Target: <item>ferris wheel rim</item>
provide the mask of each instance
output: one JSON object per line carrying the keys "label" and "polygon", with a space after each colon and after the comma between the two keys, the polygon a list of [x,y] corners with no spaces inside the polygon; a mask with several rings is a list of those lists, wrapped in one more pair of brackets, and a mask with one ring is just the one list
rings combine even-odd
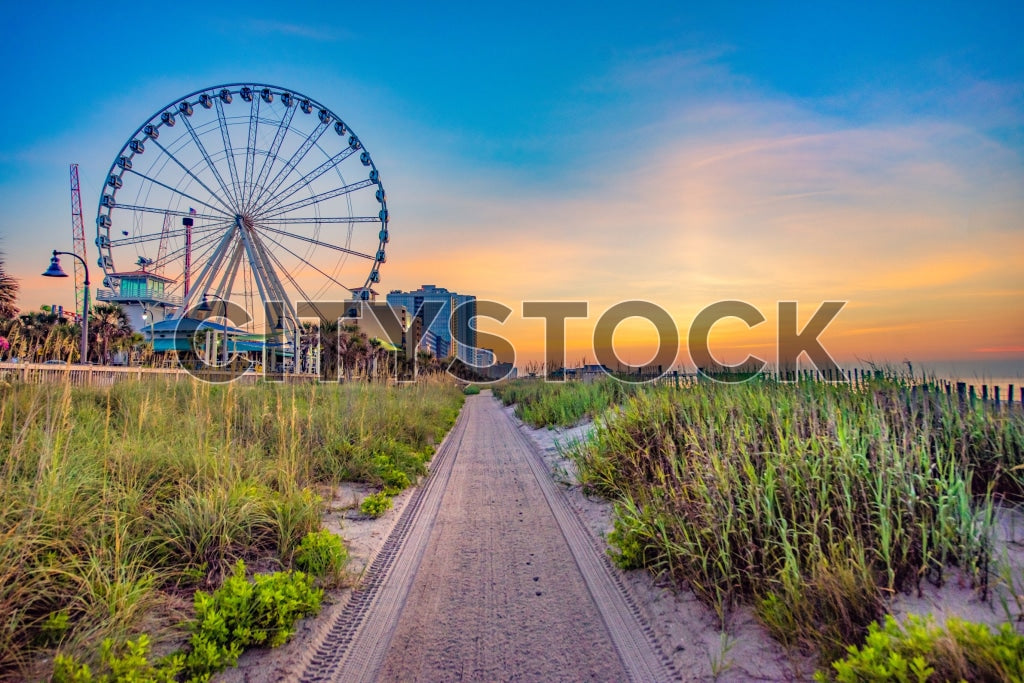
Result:
{"label": "ferris wheel rim", "polygon": [[[154,111],[121,145],[107,171],[105,181],[131,173],[172,193],[186,198],[206,213],[191,212],[187,214],[217,221],[203,228],[209,233],[240,219],[239,208],[267,208],[271,213],[265,219],[269,225],[259,227],[275,234],[271,241],[332,282],[352,292],[358,290],[342,283],[282,244],[278,238],[290,237],[317,247],[326,247],[372,262],[370,270],[362,284],[363,290],[379,282],[379,271],[384,262],[389,235],[389,214],[377,165],[359,137],[336,112],[317,99],[297,90],[278,85],[252,81],[238,81],[204,87],[172,100]],[[260,165],[259,180],[263,181],[265,172],[271,172],[280,158],[264,145],[257,149],[253,147],[251,137],[246,149],[246,187],[233,189],[249,191],[248,205],[235,204],[234,212],[230,203],[243,201],[242,197],[229,192],[190,124],[185,124],[203,157],[219,182],[221,192],[213,190],[211,178],[199,179],[198,161],[191,170],[157,140],[159,135],[149,136],[148,130],[160,131],[163,125],[174,126],[174,116],[188,122],[193,107],[211,108],[201,102],[204,96],[218,107],[218,122],[223,133],[227,126],[221,102],[228,105],[233,100],[223,98],[224,92],[258,105],[250,108],[250,136],[254,126],[252,121],[277,124],[279,128],[275,136],[291,130],[291,120],[300,108],[307,114],[317,109],[321,123],[314,128],[306,140],[319,130],[312,143],[326,156],[326,151],[320,148],[318,140],[332,125],[341,127],[337,135],[351,134],[350,145],[317,167],[315,179],[333,170],[341,176],[337,165],[360,150],[365,153],[359,158],[370,173],[370,180],[361,180],[324,193],[288,202],[298,191],[311,173],[294,178],[279,196],[274,194],[295,170],[294,157],[278,168],[277,173],[265,186],[259,186],[251,175],[256,163]],[[98,201],[96,217],[97,245],[100,255],[99,262],[106,280],[119,274],[113,248],[157,240],[157,233],[135,235],[125,240],[114,240],[111,235],[112,215],[116,209],[130,211],[133,218],[140,213],[151,212],[186,217],[183,210],[146,206],[145,201],[138,204],[124,204],[114,201],[120,185],[109,187],[106,181]],[[280,225],[310,223],[317,225],[317,231],[325,224],[349,225],[347,240],[351,240],[352,224],[365,222],[380,224],[376,254],[349,249],[318,239],[308,239],[275,228]],[[144,145],[151,143],[157,147],[162,155],[175,163],[215,200],[205,201],[131,168],[119,165],[124,158],[130,161],[144,152]],[[329,194],[331,199],[375,185],[378,187],[378,201],[380,208],[378,216],[305,216],[297,218],[281,218],[290,211],[312,206],[316,210],[319,202]],[[269,92],[271,98],[262,100],[268,104],[277,96],[287,109],[280,120],[260,119],[258,104],[253,101]],[[237,171],[237,160],[234,154],[241,146],[230,145],[219,151],[233,176]],[[109,189],[111,205],[103,204]],[[183,135],[174,141],[189,144]],[[241,96],[247,87],[250,97]],[[292,279],[292,284],[301,291],[297,283]],[[291,104],[285,102],[285,96],[292,100]],[[191,108],[186,116],[185,105]],[[166,118],[169,114],[172,121],[168,124]],[[203,126],[212,126],[208,120]],[[237,186],[237,178],[231,181]],[[242,117],[232,116],[235,121]],[[140,144],[139,152],[134,146]]]}

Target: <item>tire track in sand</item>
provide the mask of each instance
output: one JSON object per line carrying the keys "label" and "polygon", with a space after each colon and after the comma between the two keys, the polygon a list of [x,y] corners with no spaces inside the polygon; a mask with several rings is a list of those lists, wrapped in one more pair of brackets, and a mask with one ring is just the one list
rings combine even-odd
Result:
{"label": "tire track in sand", "polygon": [[388,681],[485,680],[605,680],[664,681],[676,677],[615,573],[550,478],[539,453],[487,392],[469,399],[435,463],[435,469],[405,511],[372,567],[370,577],[337,621],[302,680]]}

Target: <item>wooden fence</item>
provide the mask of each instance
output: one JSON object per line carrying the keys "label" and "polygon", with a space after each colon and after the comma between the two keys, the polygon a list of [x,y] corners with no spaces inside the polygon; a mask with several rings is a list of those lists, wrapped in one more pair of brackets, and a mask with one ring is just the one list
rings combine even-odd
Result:
{"label": "wooden fence", "polygon": [[233,381],[242,384],[254,384],[260,381],[296,383],[316,382],[320,379],[317,375],[303,374],[266,374],[249,371],[242,374],[225,371],[213,371],[191,372],[181,369],[54,364],[12,363],[0,363],[0,379],[30,383],[60,383],[69,382],[74,385],[85,386],[108,386],[125,381],[140,381],[144,379],[160,379],[170,382],[197,380],[218,383]]}

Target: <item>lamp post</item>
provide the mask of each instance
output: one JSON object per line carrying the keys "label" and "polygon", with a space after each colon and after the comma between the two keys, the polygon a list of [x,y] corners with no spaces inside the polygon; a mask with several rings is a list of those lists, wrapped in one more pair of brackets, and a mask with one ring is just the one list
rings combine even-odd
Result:
{"label": "lamp post", "polygon": [[150,343],[152,351],[151,354],[150,359],[155,367],[155,316],[153,307],[149,304],[143,303],[142,305],[144,310],[142,316],[144,323],[148,323],[150,330]]}
{"label": "lamp post", "polygon": [[80,363],[86,363],[88,352],[88,321],[89,299],[89,287],[90,283],[88,266],[83,258],[72,252],[53,250],[49,267],[42,275],[48,277],[56,277],[65,278],[70,276],[60,267],[59,255],[66,255],[74,257],[82,263],[85,273],[82,319],[82,331],[80,345]]}

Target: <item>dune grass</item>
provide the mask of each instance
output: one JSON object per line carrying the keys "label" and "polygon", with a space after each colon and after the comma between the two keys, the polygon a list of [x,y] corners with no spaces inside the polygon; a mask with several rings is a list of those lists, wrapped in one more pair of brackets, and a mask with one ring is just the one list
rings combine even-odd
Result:
{"label": "dune grass", "polygon": [[564,427],[572,426],[588,418],[592,418],[638,391],[639,385],[626,383],[610,378],[603,378],[590,383],[570,382],[547,382],[539,380],[518,380],[496,385],[492,391],[506,405],[515,405],[515,413],[521,420],[535,427],[559,426]]}
{"label": "dune grass", "polygon": [[25,676],[40,656],[56,651],[88,657],[106,637],[120,643],[142,630],[151,634],[156,649],[183,636],[175,626],[189,613],[193,591],[218,587],[239,559],[261,571],[291,567],[302,538],[319,527],[324,505],[320,488],[343,479],[390,485],[413,482],[456,417],[463,396],[455,387],[440,383],[393,387],[366,384],[218,386],[196,382],[173,384],[155,380],[94,389],[63,385],[0,384],[0,676]]}
{"label": "dune grass", "polygon": [[[867,634],[868,625],[884,614],[887,597],[925,581],[942,582],[949,567],[957,567],[986,591],[994,500],[1020,497],[1024,480],[1024,415],[1019,410],[998,412],[981,406],[963,406],[941,394],[883,378],[857,387],[819,382],[781,383],[765,380],[734,385],[710,383],[688,388],[650,387],[625,397],[598,419],[593,438],[573,453],[584,485],[616,502],[616,516],[609,540],[618,564],[672,575],[679,585],[689,587],[724,618],[737,604],[752,604],[761,620],[785,646],[814,651],[830,662]],[[575,384],[555,387],[535,382],[506,394],[542,407],[551,424],[561,424],[560,416],[592,395],[593,388]]]}

